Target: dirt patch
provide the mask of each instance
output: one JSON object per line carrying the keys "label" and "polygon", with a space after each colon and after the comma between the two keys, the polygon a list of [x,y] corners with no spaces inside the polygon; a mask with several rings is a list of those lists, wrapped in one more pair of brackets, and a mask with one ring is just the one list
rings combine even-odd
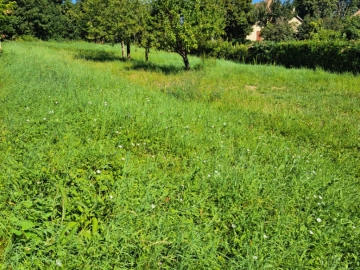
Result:
{"label": "dirt patch", "polygon": [[274,87],[276,86],[270,88],[273,90],[284,90],[287,88],[283,87]]}
{"label": "dirt patch", "polygon": [[255,86],[251,85],[247,85],[244,87],[248,90],[255,90],[258,88]]}

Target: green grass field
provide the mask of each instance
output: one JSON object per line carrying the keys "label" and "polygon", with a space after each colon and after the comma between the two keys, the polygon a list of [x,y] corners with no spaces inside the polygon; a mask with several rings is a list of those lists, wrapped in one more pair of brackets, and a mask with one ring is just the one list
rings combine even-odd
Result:
{"label": "green grass field", "polygon": [[44,42],[4,43],[0,61],[0,262],[3,269],[326,269],[360,269],[360,76],[331,74],[320,70],[288,70],[280,67],[237,64],[223,60],[189,58],[193,69],[188,72],[183,71],[181,56],[152,50],[149,63],[145,63],[142,49],[132,50],[132,61],[122,61],[120,47],[82,43],[58,43]]}

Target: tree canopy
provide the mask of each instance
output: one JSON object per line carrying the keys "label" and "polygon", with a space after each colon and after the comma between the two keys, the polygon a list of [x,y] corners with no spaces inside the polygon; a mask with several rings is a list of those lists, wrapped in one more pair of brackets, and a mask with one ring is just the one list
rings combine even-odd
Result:
{"label": "tree canopy", "polygon": [[[262,28],[261,35],[265,40],[278,41],[284,41],[292,39],[360,39],[358,17],[350,17],[360,9],[360,0],[270,0],[261,2],[254,5],[251,0],[77,0],[74,4],[73,0],[15,0],[0,0],[0,34],[2,38],[16,39],[28,36],[44,40],[55,39],[76,40],[80,39],[99,43],[121,44],[124,58],[126,45],[128,58],[130,58],[130,46],[134,44],[145,48],[145,59],[148,59],[150,48],[161,49],[178,53],[182,57],[186,69],[190,68],[188,57],[189,52],[198,52],[209,46],[216,46],[213,44],[226,44],[222,47],[231,49],[238,43],[247,43],[246,38],[251,31],[253,25],[258,24]],[[289,24],[289,20],[298,15],[304,20],[299,27]]]}
{"label": "tree canopy", "polygon": [[154,0],[152,8],[153,27],[156,34],[157,48],[175,52],[182,56],[186,70],[190,68],[190,64],[188,60],[188,54],[192,49],[196,49],[202,43],[210,39],[219,37],[223,32],[225,22],[224,17],[225,11],[223,7],[215,0]]}

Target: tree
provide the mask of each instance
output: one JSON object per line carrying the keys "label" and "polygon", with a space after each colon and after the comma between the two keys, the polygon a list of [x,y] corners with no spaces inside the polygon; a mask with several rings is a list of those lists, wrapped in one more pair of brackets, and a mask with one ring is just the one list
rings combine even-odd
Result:
{"label": "tree", "polygon": [[299,16],[303,18],[307,15],[313,17],[318,17],[322,18],[330,15],[334,12],[336,8],[336,4],[337,0],[294,0],[294,3]]}
{"label": "tree", "polygon": [[151,5],[151,1],[147,2],[144,2],[138,6],[139,8],[137,13],[139,18],[138,23],[139,27],[140,25],[140,30],[138,34],[138,41],[139,45],[145,49],[145,61],[148,62],[150,48],[156,44],[156,37],[155,32],[152,26]]}
{"label": "tree", "polygon": [[233,41],[233,40],[241,42],[245,41],[247,35],[251,32],[253,23],[254,24],[256,20],[253,11],[253,6],[251,0],[224,0],[224,5],[226,13],[225,14],[226,21],[225,22],[226,26],[225,27],[225,38],[229,41]]}
{"label": "tree", "polygon": [[141,28],[139,24],[138,10],[141,3],[139,0],[87,0],[82,3],[81,7],[82,15],[82,19],[87,39],[97,42],[107,42],[114,44],[120,41],[123,49],[125,42],[127,46],[127,56],[130,60],[130,43],[135,40],[137,35]]}
{"label": "tree", "polygon": [[360,8],[360,0],[294,0],[294,3],[299,16],[303,18],[306,16],[325,18],[326,17],[337,17],[341,18],[352,15],[355,12]]}
{"label": "tree", "polygon": [[296,25],[289,23],[289,20],[295,16],[292,3],[289,1],[274,0],[272,1],[262,2],[257,6],[255,11],[257,16],[258,25],[264,27],[261,31],[261,37],[266,40],[273,41],[285,41],[290,40],[295,38],[295,33]]}
{"label": "tree", "polygon": [[84,38],[91,41],[98,42],[104,42],[105,40],[109,40],[113,39],[112,32],[107,28],[109,24],[116,22],[111,21],[112,17],[106,17],[109,13],[109,0],[86,0],[81,2],[80,8],[81,12],[80,17],[80,23],[84,33]]}
{"label": "tree", "polygon": [[310,39],[311,37],[314,33],[318,33],[321,30],[322,26],[322,19],[313,17],[309,16],[311,15],[306,15],[304,19],[303,20],[302,24],[298,27],[298,31],[296,35],[297,37],[297,39],[302,40]]}
{"label": "tree", "polygon": [[218,1],[214,0],[154,0],[152,5],[153,25],[157,40],[157,48],[178,53],[183,59],[186,70],[190,69],[190,64],[188,58],[188,53],[193,49],[198,48],[199,44],[202,44],[211,39],[220,36],[223,32],[225,25],[224,17],[225,11],[222,5]]}
{"label": "tree", "polygon": [[285,1],[277,0],[271,0],[273,1],[262,2],[256,7],[255,12],[258,23],[260,26],[265,27],[268,23],[275,24],[278,22],[288,20],[294,17],[293,7],[292,2],[288,1],[290,0]]}
{"label": "tree", "polygon": [[355,40],[360,39],[360,16],[351,16],[353,17],[348,17],[345,21],[344,26],[342,30],[342,34],[349,40]]}
{"label": "tree", "polygon": [[0,0],[0,50],[2,49],[1,46],[1,42],[5,37],[8,32],[9,32],[9,28],[11,28],[10,24],[11,21],[9,15],[11,15],[16,5],[16,2],[8,2],[6,3],[2,0]]}
{"label": "tree", "polygon": [[80,3],[75,3],[75,4],[70,0],[65,0],[63,4],[61,6],[61,11],[63,18],[63,33],[62,37],[66,39],[75,40],[76,40],[80,39],[82,34],[80,20]]}
{"label": "tree", "polygon": [[45,40],[52,38],[58,38],[62,36],[63,30],[63,15],[62,17],[59,1],[47,0],[17,0],[17,7],[14,11],[12,15],[13,19],[12,23],[12,27],[13,27],[17,36],[28,35]]}
{"label": "tree", "polygon": [[264,39],[265,40],[278,42],[283,41],[288,41],[294,39],[295,33],[294,28],[296,27],[290,23],[289,23],[287,19],[280,19],[282,18],[275,20],[275,23],[268,23],[261,31],[261,35]]}

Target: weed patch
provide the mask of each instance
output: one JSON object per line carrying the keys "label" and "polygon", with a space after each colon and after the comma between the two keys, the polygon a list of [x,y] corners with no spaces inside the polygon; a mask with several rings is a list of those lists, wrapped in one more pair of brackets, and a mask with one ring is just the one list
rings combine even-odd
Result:
{"label": "weed patch", "polygon": [[202,60],[195,58],[190,61],[203,66],[198,69],[185,72],[177,55],[154,51],[150,55],[150,63],[143,63],[143,50],[137,49],[132,53],[133,61],[119,61],[120,47],[82,43],[25,42],[21,43],[5,43],[0,65],[0,227],[0,251],[3,269],[53,269],[61,267],[65,269],[179,269],[240,269],[285,268],[314,269],[343,268],[356,269],[360,267],[358,255],[360,219],[358,191],[359,187],[359,92],[360,78],[347,74],[330,74],[323,71],[293,70],[278,67],[245,65],[213,60],[202,65]]}

